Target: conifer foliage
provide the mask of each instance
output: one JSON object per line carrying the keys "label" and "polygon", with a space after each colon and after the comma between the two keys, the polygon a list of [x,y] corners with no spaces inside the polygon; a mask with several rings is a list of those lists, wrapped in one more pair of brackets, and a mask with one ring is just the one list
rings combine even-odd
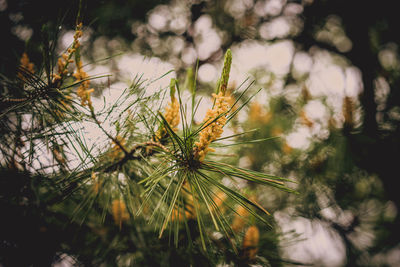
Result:
{"label": "conifer foliage", "polygon": [[[22,54],[18,71],[14,77],[1,76],[0,107],[1,202],[5,211],[10,212],[5,221],[8,228],[15,224],[26,232],[1,235],[0,264],[42,265],[68,258],[76,264],[93,265],[104,263],[123,266],[139,263],[150,266],[161,263],[164,258],[175,259],[187,264],[204,263],[211,265],[224,261],[244,264],[257,262],[257,249],[260,231],[273,231],[269,212],[252,197],[235,185],[240,180],[275,188],[290,193],[295,193],[288,185],[291,181],[274,175],[242,168],[224,161],[216,152],[225,145],[222,141],[230,140],[230,146],[241,145],[238,138],[246,133],[223,136],[224,129],[251,99],[249,88],[242,85],[227,94],[232,55],[227,49],[220,81],[212,95],[214,101],[201,123],[196,123],[194,118],[201,101],[192,82],[189,88],[180,88],[178,80],[172,79],[169,86],[150,95],[145,94],[148,84],[138,76],[113,104],[99,109],[93,105],[92,95],[97,89],[90,82],[97,77],[87,75],[81,53],[81,38],[85,28],[78,18],[72,45],[58,57],[51,46],[55,41],[43,45],[43,60],[33,65],[29,59],[29,51]],[[107,141],[91,145],[86,134],[88,124],[95,126]],[[43,239],[47,243],[42,250],[35,249],[34,240]],[[185,89],[191,93],[192,108],[182,96]],[[24,220],[31,217],[35,226],[26,227]],[[22,259],[15,255],[27,253],[35,256]],[[169,98],[164,95],[169,89]]]}

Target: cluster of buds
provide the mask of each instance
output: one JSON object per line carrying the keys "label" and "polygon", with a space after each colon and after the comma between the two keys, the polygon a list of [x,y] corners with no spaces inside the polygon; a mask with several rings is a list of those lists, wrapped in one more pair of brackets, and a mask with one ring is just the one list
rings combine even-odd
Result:
{"label": "cluster of buds", "polygon": [[114,221],[120,228],[122,227],[122,223],[128,221],[130,217],[125,204],[122,200],[118,199],[114,199],[112,203],[112,213]]}
{"label": "cluster of buds", "polygon": [[165,109],[164,117],[174,131],[177,131],[177,126],[178,126],[180,121],[179,110],[179,104],[176,98],[173,98],[166,108]]}
{"label": "cluster of buds", "polygon": [[[170,83],[170,93],[171,103],[170,101],[165,109],[164,117],[167,123],[168,123],[172,130],[176,132],[178,130],[177,126],[179,125],[180,119],[179,113],[180,109],[180,105],[178,100],[175,96],[175,90],[176,80],[172,79]],[[167,133],[164,127],[160,127],[155,136],[156,140],[161,140],[165,135]]]}
{"label": "cluster of buds", "polygon": [[58,59],[57,64],[57,73],[53,73],[53,84],[59,85],[62,81],[64,76],[68,74],[68,67],[69,63],[73,63],[75,61],[71,58],[74,54],[75,56],[76,71],[73,75],[76,79],[79,84],[79,88],[77,90],[77,94],[81,101],[81,105],[86,106],[84,105],[92,106],[90,95],[95,89],[89,89],[90,85],[90,81],[88,79],[88,75],[83,69],[83,65],[80,56],[79,49],[81,45],[79,39],[83,36],[82,27],[82,22],[76,26],[76,30],[74,35],[74,39],[72,47],[68,48],[67,52],[62,54],[62,56]]}
{"label": "cluster of buds", "polygon": [[93,88],[89,89],[90,85],[90,80],[86,79],[89,77],[87,73],[83,70],[82,65],[82,61],[78,61],[80,62],[77,62],[77,69],[76,71],[73,75],[80,84],[78,89],[77,90],[77,94],[78,96],[81,100],[81,105],[83,106],[88,105],[90,108],[92,105],[91,97],[91,93],[95,91],[94,90]]}
{"label": "cluster of buds", "polygon": [[[82,62],[80,58],[80,53],[75,54],[76,66],[76,71],[73,75],[76,79],[79,83],[80,81],[79,87],[77,90],[77,94],[78,96],[81,100],[81,105],[83,106],[88,105],[90,108],[92,105],[91,97],[91,93],[95,91],[94,90],[93,88],[89,89],[90,85],[90,80],[88,80],[88,74],[83,70],[83,66]],[[75,51],[79,49],[80,48],[80,44],[79,39],[83,34],[81,29],[82,27],[82,23],[80,23],[77,27],[74,36],[73,50]]]}
{"label": "cluster of buds", "polygon": [[250,226],[246,231],[246,232],[243,239],[242,248],[243,253],[242,257],[247,260],[250,261],[254,260],[256,256],[258,250],[259,236],[259,229],[255,226]]}
{"label": "cluster of buds", "polygon": [[224,192],[220,191],[214,196],[213,201],[215,205],[215,209],[217,209],[217,208],[222,212],[226,211],[225,210],[225,208],[223,204],[227,197],[227,196]]}
{"label": "cluster of buds", "polygon": [[265,110],[259,102],[255,101],[250,105],[249,114],[249,120],[254,123],[259,123],[266,124],[271,120],[272,116],[273,115],[269,112],[266,112]]}
{"label": "cluster of buds", "polygon": [[237,209],[236,212],[236,214],[233,221],[231,225],[232,230],[237,233],[238,232],[240,232],[243,228],[245,224],[246,220],[246,219],[249,215],[249,213],[247,209],[240,205]]}
{"label": "cluster of buds", "polygon": [[78,49],[80,46],[79,38],[81,38],[83,34],[82,29],[81,31],[83,24],[82,26],[82,22],[80,23],[76,26],[76,30],[74,36],[74,40],[73,47],[74,49]]}
{"label": "cluster of buds", "polygon": [[[242,243],[242,258],[246,260],[246,261],[250,261],[254,260],[258,250],[259,236],[259,230],[256,226],[252,225],[247,228],[244,235]],[[243,230],[246,223],[246,221],[250,214],[247,209],[240,205],[236,210],[236,214],[233,221],[231,225],[232,230],[237,233]],[[253,202],[257,201],[256,200],[255,196],[250,196],[249,199]]]}
{"label": "cluster of buds", "polygon": [[199,141],[195,142],[194,153],[194,157],[200,161],[203,161],[207,153],[214,150],[208,146],[214,141],[221,136],[223,132],[223,128],[227,121],[226,115],[230,107],[229,103],[230,103],[231,96],[226,96],[226,92],[228,87],[229,74],[232,62],[232,58],[231,51],[228,49],[225,55],[224,64],[218,89],[218,94],[211,94],[215,100],[213,108],[208,110],[204,119],[204,123],[206,126],[199,134]]}
{"label": "cluster of buds", "polygon": [[[256,256],[258,251],[259,235],[259,229],[254,225],[250,225],[246,230],[243,239],[242,243],[241,256],[244,261],[250,262],[254,260]],[[240,205],[236,210],[236,214],[230,228],[236,233],[239,233],[244,227],[246,223],[246,219],[251,215],[247,209]],[[226,200],[227,196],[224,192],[220,191],[215,195],[214,199],[215,207],[220,209],[221,213],[224,211],[222,203]],[[254,196],[250,196],[251,202],[256,200]]]}
{"label": "cluster of buds", "polygon": [[[249,212],[244,206],[240,205],[239,205],[236,211],[236,214],[231,225],[232,230],[237,233],[241,231],[245,225],[248,217],[249,217],[250,213]],[[250,196],[249,199],[250,201],[255,202],[256,200],[257,199],[253,196]]]}
{"label": "cluster of buds", "polygon": [[[30,60],[26,52],[24,52],[21,57],[20,62],[20,66],[26,70],[33,74],[34,72],[34,64],[30,62]],[[23,74],[22,73],[18,73],[18,77],[22,79],[23,80],[25,80],[25,78]]]}
{"label": "cluster of buds", "polygon": [[57,64],[57,73],[53,75],[53,83],[55,84],[61,81],[63,76],[67,74],[68,72],[67,68],[69,63],[73,63],[74,61],[72,58],[72,56],[80,46],[79,38],[82,36],[82,32],[81,27],[82,29],[82,23],[78,24],[75,31],[73,44],[71,48],[68,48],[67,53],[63,53],[61,57],[58,59]]}
{"label": "cluster of buds", "polygon": [[72,51],[71,49],[68,49],[68,53],[63,53],[61,57],[59,59],[58,57],[57,66],[57,73],[53,74],[53,84],[55,84],[62,80],[62,77],[68,73],[68,71],[67,69],[68,63],[72,63],[74,61],[71,59]]}
{"label": "cluster of buds", "polygon": [[199,141],[195,143],[195,149],[194,153],[195,157],[201,161],[205,158],[206,154],[210,151],[215,151],[208,146],[215,140],[221,136],[223,132],[223,128],[227,121],[226,114],[229,109],[229,96],[224,96],[222,91],[217,94],[212,94],[215,99],[215,104],[213,108],[208,110],[205,117],[204,122],[205,124],[209,124],[200,132],[199,136]]}

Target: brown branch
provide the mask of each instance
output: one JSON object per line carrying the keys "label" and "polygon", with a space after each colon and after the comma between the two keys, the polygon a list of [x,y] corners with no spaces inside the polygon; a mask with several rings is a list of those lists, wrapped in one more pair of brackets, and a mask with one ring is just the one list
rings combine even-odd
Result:
{"label": "brown branch", "polygon": [[119,166],[121,166],[129,160],[139,159],[142,157],[135,157],[134,154],[138,149],[140,149],[148,147],[158,147],[162,149],[164,151],[168,153],[170,153],[169,149],[160,143],[152,141],[150,141],[140,144],[138,144],[132,148],[129,152],[127,152],[123,158],[117,162],[107,167],[104,171],[106,172],[110,172],[114,170]]}

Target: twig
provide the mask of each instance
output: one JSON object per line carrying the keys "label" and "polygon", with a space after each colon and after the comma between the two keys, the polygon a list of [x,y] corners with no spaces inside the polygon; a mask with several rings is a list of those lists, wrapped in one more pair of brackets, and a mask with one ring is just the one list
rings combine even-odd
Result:
{"label": "twig", "polygon": [[122,144],[117,139],[112,136],[102,127],[100,122],[97,118],[94,112],[94,110],[92,106],[89,107],[91,114],[91,115],[95,122],[98,126],[108,138],[109,138],[123,151],[125,155],[126,155],[130,154],[128,152]]}
{"label": "twig", "polygon": [[105,171],[105,172],[109,172],[115,170],[116,167],[122,165],[129,160],[138,159],[142,158],[133,156],[135,152],[139,149],[140,149],[153,146],[158,147],[165,151],[165,152],[170,153],[169,149],[167,148],[163,145],[159,143],[153,141],[149,141],[141,144],[138,144],[135,146],[127,153],[125,155],[122,159],[106,168]]}

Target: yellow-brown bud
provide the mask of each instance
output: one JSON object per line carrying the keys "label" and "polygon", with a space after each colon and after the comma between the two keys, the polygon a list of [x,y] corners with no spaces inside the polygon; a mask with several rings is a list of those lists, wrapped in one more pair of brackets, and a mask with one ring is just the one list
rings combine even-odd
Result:
{"label": "yellow-brown bud", "polygon": [[121,200],[117,199],[112,201],[112,212],[113,218],[116,224],[119,225],[120,229],[122,226],[122,222],[124,222],[128,221],[130,217],[128,212],[127,212],[125,203]]}
{"label": "yellow-brown bud", "polygon": [[243,258],[244,258],[250,261],[255,259],[258,250],[259,236],[259,229],[255,226],[250,226],[247,230],[244,236],[242,248],[243,248]]}
{"label": "yellow-brown bud", "polygon": [[221,92],[218,95],[212,94],[215,99],[215,104],[213,108],[208,110],[204,119],[204,123],[208,125],[200,132],[199,137],[199,141],[195,143],[195,148],[194,153],[196,158],[197,158],[202,162],[209,151],[214,151],[209,146],[212,142],[221,136],[223,132],[223,128],[227,121],[226,113],[229,109],[229,104],[228,104],[230,97],[225,95]]}

